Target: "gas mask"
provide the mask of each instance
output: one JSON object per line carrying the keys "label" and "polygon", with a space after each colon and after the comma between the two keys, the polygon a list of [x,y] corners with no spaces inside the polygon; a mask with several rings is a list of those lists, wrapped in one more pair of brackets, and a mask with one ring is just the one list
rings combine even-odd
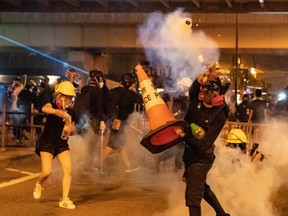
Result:
{"label": "gas mask", "polygon": [[221,88],[221,87],[219,84],[212,82],[207,85],[203,86],[202,87],[198,95],[198,100],[201,101],[205,102],[207,104],[215,106],[221,106],[224,102],[224,96],[222,95],[216,95],[214,91],[220,92]]}
{"label": "gas mask", "polygon": [[72,108],[74,104],[74,102],[73,98],[71,99],[60,99],[56,100],[56,104],[59,110],[63,110],[63,111],[69,108]]}

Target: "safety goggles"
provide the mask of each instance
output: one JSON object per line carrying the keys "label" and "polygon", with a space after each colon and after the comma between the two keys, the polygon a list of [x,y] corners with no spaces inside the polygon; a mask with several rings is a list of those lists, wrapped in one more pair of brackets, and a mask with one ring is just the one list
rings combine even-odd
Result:
{"label": "safety goggles", "polygon": [[219,84],[212,82],[211,81],[208,85],[204,85],[203,88],[207,89],[207,90],[220,91],[221,87]]}

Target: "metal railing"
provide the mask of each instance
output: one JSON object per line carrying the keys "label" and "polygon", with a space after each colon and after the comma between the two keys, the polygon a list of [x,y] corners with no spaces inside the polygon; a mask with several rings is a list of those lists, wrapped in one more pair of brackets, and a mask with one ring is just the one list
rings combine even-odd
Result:
{"label": "metal railing", "polygon": [[[34,108],[34,104],[31,105],[31,113],[24,112],[12,111],[7,111],[5,103],[3,103],[2,112],[0,112],[2,116],[2,120],[1,125],[2,125],[1,132],[2,137],[1,140],[1,145],[2,149],[5,149],[5,145],[8,131],[8,127],[15,126],[21,127],[30,128],[30,137],[29,142],[30,140],[31,145],[35,145],[35,132],[36,128],[42,128],[43,130],[44,125],[40,125],[34,124],[36,115],[45,115],[42,113],[36,113]],[[231,122],[227,121],[224,126],[220,134],[221,138],[226,139],[230,130],[237,128],[241,129],[245,132],[248,142],[251,146],[254,142],[261,142],[261,137],[266,126],[266,124],[247,123],[239,122]],[[129,123],[132,128],[136,130],[140,133],[144,135],[149,132],[149,122],[144,115],[136,115],[129,119]],[[18,115],[16,114],[26,115],[30,115],[30,123],[28,124],[14,125],[6,122],[7,118],[7,115]]]}
{"label": "metal railing", "polygon": [[[7,111],[6,109],[6,105],[4,102],[2,106],[2,110],[0,113],[2,118],[1,127],[2,125],[1,132],[1,146],[2,150],[5,150],[5,144],[7,140],[8,136],[8,128],[10,127],[29,128],[30,130],[30,135],[29,142],[30,140],[30,145],[34,145],[35,143],[35,132],[36,128],[43,128],[43,125],[35,125],[34,123],[35,121],[34,120],[36,115],[45,115],[42,113],[36,113],[34,108],[34,104],[31,104],[31,112],[27,113],[29,112],[11,111]],[[30,123],[24,124],[14,124],[11,122],[8,123],[7,120],[7,115],[26,115],[30,116]]]}
{"label": "metal railing", "polygon": [[246,134],[248,142],[248,146],[251,147],[252,147],[253,143],[261,143],[261,139],[265,129],[268,125],[264,123],[254,123],[236,122],[231,122],[227,121],[224,126],[221,132],[221,136],[225,139],[227,138],[229,131],[231,131],[233,129],[241,129]]}
{"label": "metal railing", "polygon": [[[245,134],[246,134],[248,142],[248,146],[252,145],[256,142],[260,143],[262,135],[265,129],[268,125],[264,124],[254,123],[234,122],[227,121],[224,126],[219,136],[224,139],[227,139],[228,135],[229,132],[233,129],[242,129]],[[137,130],[144,135],[149,132],[149,124],[148,120],[142,117],[138,118],[133,118],[129,119],[130,128],[131,127],[132,127],[136,130]]]}

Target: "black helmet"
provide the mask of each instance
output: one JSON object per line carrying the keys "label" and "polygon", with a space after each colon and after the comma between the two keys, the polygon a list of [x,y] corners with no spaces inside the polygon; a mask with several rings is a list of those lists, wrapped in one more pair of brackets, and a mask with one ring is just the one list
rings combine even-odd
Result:
{"label": "black helmet", "polygon": [[130,73],[125,73],[125,74],[121,76],[121,83],[125,88],[129,88],[134,84],[135,84],[136,81],[135,76],[134,76]]}
{"label": "black helmet", "polygon": [[47,87],[45,86],[49,84],[49,80],[50,80],[47,76],[44,76],[40,78],[40,87],[44,87],[42,88]]}
{"label": "black helmet", "polygon": [[27,83],[25,84],[25,88],[29,90],[30,89],[34,89],[32,88],[36,87],[35,82],[32,80],[31,80],[27,81]]}
{"label": "black helmet", "polygon": [[89,77],[92,79],[96,78],[98,82],[103,81],[105,82],[105,78],[102,72],[102,71],[95,69],[97,70],[91,70],[89,73]]}

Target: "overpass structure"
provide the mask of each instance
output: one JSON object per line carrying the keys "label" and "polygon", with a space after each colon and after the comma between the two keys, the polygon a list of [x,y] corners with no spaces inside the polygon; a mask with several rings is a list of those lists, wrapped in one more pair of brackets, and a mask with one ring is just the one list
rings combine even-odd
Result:
{"label": "overpass structure", "polygon": [[[138,28],[152,12],[158,11],[168,13],[180,7],[192,18],[192,31],[200,30],[204,32],[218,44],[224,64],[234,65],[236,48],[243,65],[258,68],[268,76],[277,81],[281,80],[276,89],[287,83],[286,69],[288,65],[286,58],[288,54],[288,1],[275,1],[241,0],[237,1],[227,0],[204,1],[198,0],[181,1],[149,0],[144,1],[136,0],[128,1],[124,0],[114,1],[104,0],[100,1],[84,0],[65,0],[61,1],[45,0],[37,0],[27,1],[23,0],[13,1],[7,1],[1,0],[0,15],[0,34],[6,37],[73,64],[88,71],[96,67],[104,71],[115,75],[129,71],[141,59],[145,58],[143,48],[138,39]],[[27,55],[32,58],[34,54],[8,41],[1,39],[0,46],[1,66],[11,66],[13,72],[26,68],[25,63],[21,62],[21,56]],[[51,68],[51,64],[49,70],[59,70],[59,67]],[[15,64],[20,66],[15,68]]]}

